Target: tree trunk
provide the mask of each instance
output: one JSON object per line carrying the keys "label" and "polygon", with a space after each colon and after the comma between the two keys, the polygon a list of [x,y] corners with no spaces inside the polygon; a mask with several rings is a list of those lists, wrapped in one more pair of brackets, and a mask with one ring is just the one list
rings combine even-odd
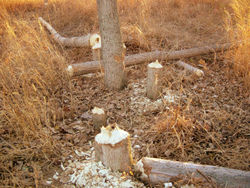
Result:
{"label": "tree trunk", "polygon": [[101,40],[102,45],[101,52],[101,59],[104,65],[105,79],[105,84],[107,88],[114,89],[118,89],[116,90],[122,89],[125,85],[125,71],[124,60],[125,54],[123,51],[123,47],[121,37],[120,28],[117,10],[117,0],[97,0],[99,24],[102,41]]}

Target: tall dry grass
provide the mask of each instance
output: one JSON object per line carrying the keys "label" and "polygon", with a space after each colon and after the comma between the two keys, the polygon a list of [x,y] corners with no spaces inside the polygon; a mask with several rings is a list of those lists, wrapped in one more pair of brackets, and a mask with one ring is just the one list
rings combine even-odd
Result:
{"label": "tall dry grass", "polygon": [[[42,26],[39,26],[37,19],[34,17],[33,22],[26,20],[21,17],[11,15],[8,9],[1,7],[0,14],[1,24],[1,28],[0,77],[0,175],[0,184],[3,186],[25,186],[32,185],[42,179],[42,171],[60,158],[63,149],[59,140],[54,139],[52,135],[58,127],[58,122],[62,120],[66,115],[64,110],[67,106],[67,111],[73,111],[74,108],[72,102],[74,89],[70,80],[65,71],[67,65],[65,59],[56,48],[49,40]],[[20,13],[16,12],[17,16]],[[41,167],[38,170],[37,166]]]}
{"label": "tall dry grass", "polygon": [[[236,75],[244,78],[245,85],[249,88],[250,88],[250,1],[246,0],[233,0],[231,3],[232,12],[227,11],[226,28],[227,31],[229,35],[229,37],[232,43],[233,43],[238,47],[233,50],[234,51],[229,51],[227,54],[227,58],[229,62],[233,64],[234,72],[235,70]],[[241,42],[239,46],[239,41],[241,41]]]}

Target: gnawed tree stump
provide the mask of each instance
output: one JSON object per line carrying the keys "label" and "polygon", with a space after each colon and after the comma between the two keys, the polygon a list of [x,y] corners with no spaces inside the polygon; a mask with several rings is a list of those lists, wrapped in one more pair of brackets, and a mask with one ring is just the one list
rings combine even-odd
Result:
{"label": "gnawed tree stump", "polygon": [[92,117],[93,121],[94,129],[99,129],[103,126],[106,126],[106,115],[103,109],[96,107],[92,110]]}
{"label": "gnawed tree stump", "polygon": [[169,182],[170,178],[177,176],[181,174],[194,173],[195,176],[199,177],[200,173],[198,171],[205,175],[210,177],[214,179],[217,183],[227,187],[238,187],[245,188],[250,187],[250,172],[214,166],[208,165],[203,165],[191,163],[166,160],[154,158],[150,158],[144,157],[136,165],[136,169],[141,172],[141,179],[148,182],[152,184],[158,184],[162,183]]}
{"label": "gnawed tree stump", "polygon": [[117,171],[117,170],[121,171],[130,172],[133,166],[133,160],[131,150],[131,144],[130,137],[129,133],[125,131],[120,129],[117,125],[118,124],[112,124],[106,127],[101,127],[101,133],[97,134],[95,138],[95,160],[97,161],[101,161],[106,167],[110,167],[112,170]]}
{"label": "gnawed tree stump", "polygon": [[199,77],[204,76],[204,72],[203,71],[188,64],[182,61],[178,61],[175,63],[179,66],[180,66],[196,75]]}
{"label": "gnawed tree stump", "polygon": [[161,76],[162,68],[163,68],[161,64],[160,64],[157,59],[156,62],[150,63],[148,66],[147,84],[146,93],[147,97],[153,100],[157,99],[159,96],[161,92]]}
{"label": "gnawed tree stump", "polygon": [[94,45],[96,41],[100,41],[101,39],[100,35],[96,34],[88,34],[84,36],[78,37],[73,37],[69,38],[63,37],[58,33],[57,32],[52,26],[41,17],[39,17],[39,20],[43,26],[47,28],[47,29],[51,34],[54,40],[64,46],[75,47],[85,47],[92,46]]}

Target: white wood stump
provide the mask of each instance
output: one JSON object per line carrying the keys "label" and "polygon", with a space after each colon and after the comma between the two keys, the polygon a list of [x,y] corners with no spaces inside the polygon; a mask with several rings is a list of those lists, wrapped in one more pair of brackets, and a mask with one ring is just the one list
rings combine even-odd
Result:
{"label": "white wood stump", "polygon": [[163,68],[161,64],[160,64],[157,59],[156,62],[150,63],[148,66],[147,84],[146,93],[147,97],[153,100],[157,99],[159,96],[161,92],[161,80],[160,80],[162,69]]}
{"label": "white wood stump", "polygon": [[103,109],[96,107],[92,110],[92,117],[93,121],[94,129],[98,129],[99,130],[102,126],[106,126],[106,115]]}
{"label": "white wood stump", "polygon": [[115,171],[130,172],[132,168],[133,164],[133,159],[131,151],[131,144],[130,137],[129,133],[125,131],[120,129],[117,125],[118,124],[112,124],[106,127],[101,127],[101,133],[97,134],[95,138],[95,160],[97,161],[101,161],[106,167],[110,167],[111,169]]}

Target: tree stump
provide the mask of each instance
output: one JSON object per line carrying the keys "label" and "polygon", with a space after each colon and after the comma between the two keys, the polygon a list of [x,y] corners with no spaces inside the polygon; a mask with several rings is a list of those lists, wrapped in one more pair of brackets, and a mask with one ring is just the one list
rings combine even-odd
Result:
{"label": "tree stump", "polygon": [[161,82],[160,80],[162,68],[163,68],[161,64],[160,64],[157,59],[156,62],[150,63],[148,66],[147,84],[146,93],[147,93],[147,97],[153,100],[157,99],[159,96],[161,92]]}
{"label": "tree stump", "polygon": [[92,115],[93,113],[92,117],[93,121],[94,129],[99,129],[103,126],[106,126],[106,115],[103,109],[96,107],[92,110]]}
{"label": "tree stump", "polygon": [[132,168],[133,164],[133,160],[131,150],[131,146],[130,137],[129,133],[125,131],[120,129],[117,125],[118,124],[112,124],[106,127],[101,127],[101,133],[97,134],[95,138],[95,160],[97,161],[101,161],[106,167],[110,167],[112,170],[117,171],[117,170],[121,171],[130,172]]}

